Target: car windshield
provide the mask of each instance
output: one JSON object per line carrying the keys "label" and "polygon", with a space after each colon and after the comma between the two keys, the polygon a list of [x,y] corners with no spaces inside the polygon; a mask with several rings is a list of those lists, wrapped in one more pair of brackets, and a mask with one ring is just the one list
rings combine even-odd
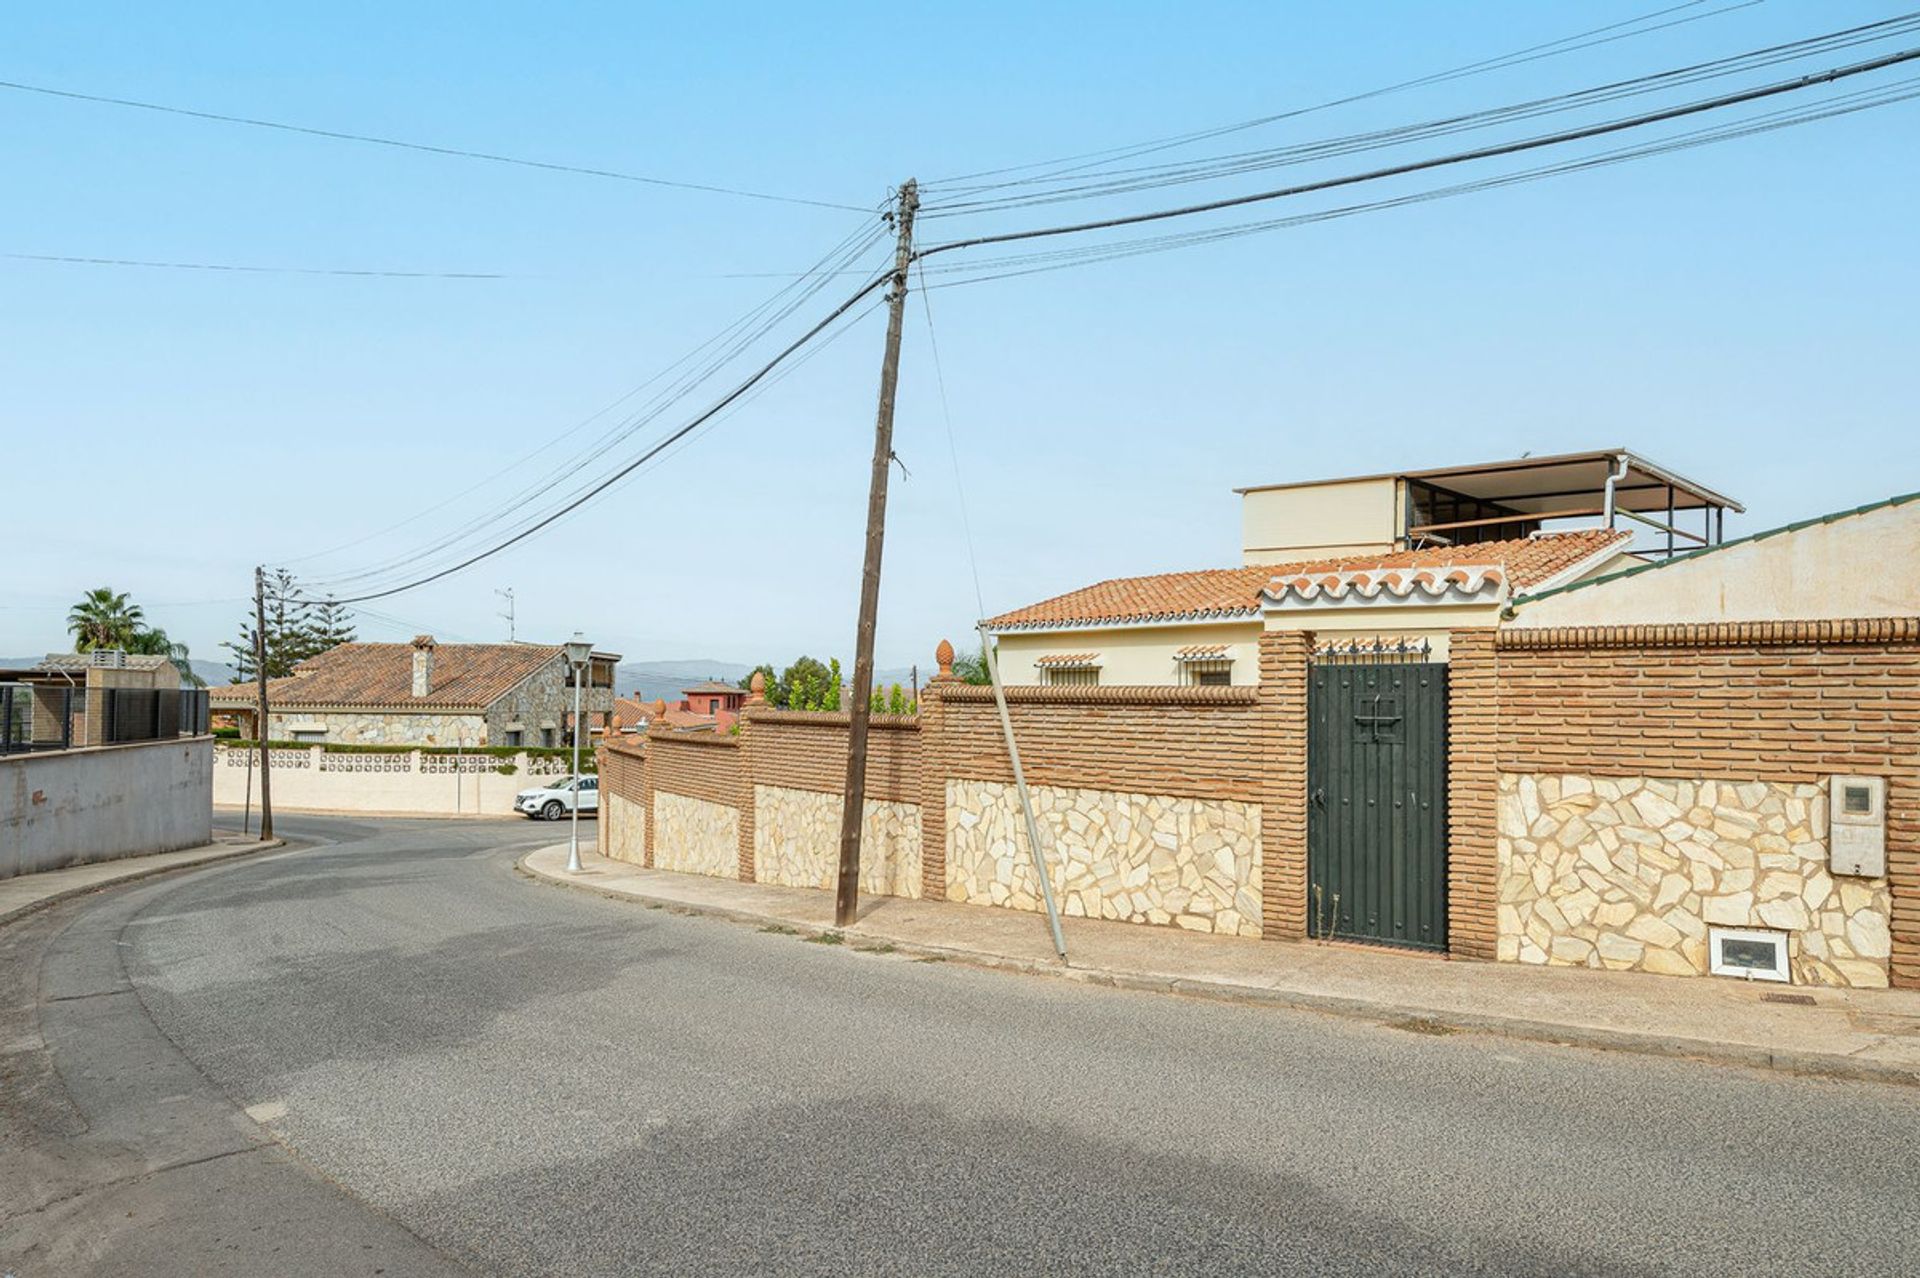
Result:
{"label": "car windshield", "polygon": [[563,791],[571,789],[574,783],[572,779],[569,778],[556,781],[545,788],[556,791]]}

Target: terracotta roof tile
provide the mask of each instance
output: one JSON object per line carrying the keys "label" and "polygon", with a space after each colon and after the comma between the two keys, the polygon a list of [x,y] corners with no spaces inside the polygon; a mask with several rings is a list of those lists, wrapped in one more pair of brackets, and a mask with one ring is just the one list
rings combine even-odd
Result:
{"label": "terracotta roof tile", "polygon": [[1501,568],[1516,591],[1546,581],[1600,553],[1624,547],[1633,534],[1625,530],[1589,529],[1454,547],[1435,547],[1330,559],[1165,574],[1109,580],[991,618],[987,624],[995,630],[1148,621],[1215,620],[1258,617],[1261,593],[1274,579],[1317,578],[1329,589],[1341,583],[1341,574],[1396,569],[1448,569],[1460,566]]}
{"label": "terracotta roof tile", "polygon": [[[321,706],[399,706],[433,708],[487,707],[552,660],[565,658],[562,647],[530,644],[440,644],[433,651],[430,693],[421,699],[412,696],[413,645],[404,643],[354,643],[343,644],[299,664],[292,675],[268,681],[269,704],[278,707]],[[252,683],[213,688],[210,699],[215,704],[252,704],[256,693]]]}
{"label": "terracotta roof tile", "polygon": [[1099,664],[1098,654],[1090,652],[1046,654],[1035,659],[1035,667],[1055,669],[1094,667]]}
{"label": "terracotta roof tile", "polygon": [[1176,660],[1185,661],[1209,661],[1222,659],[1227,656],[1229,645],[1225,644],[1186,645],[1175,653]]}

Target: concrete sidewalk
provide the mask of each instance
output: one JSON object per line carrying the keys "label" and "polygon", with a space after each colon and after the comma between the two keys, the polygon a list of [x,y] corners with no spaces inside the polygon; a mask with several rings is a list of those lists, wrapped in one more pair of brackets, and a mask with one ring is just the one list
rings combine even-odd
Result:
{"label": "concrete sidewalk", "polygon": [[119,882],[130,881],[173,870],[247,855],[283,845],[282,840],[262,841],[231,832],[215,831],[213,843],[171,852],[121,858],[0,879],[0,926],[55,902]]}
{"label": "concrete sidewalk", "polygon": [[[1336,944],[1258,942],[1081,918],[1062,919],[1070,960],[1064,967],[1053,953],[1044,915],[941,902],[866,896],[856,924],[842,931],[850,941],[890,945],[904,952],[1120,987],[1270,1004],[1354,1016],[1439,1032],[1465,1030],[1591,1047],[1706,1059],[1745,1066],[1920,1086],[1920,992],[1831,989],[1445,959]],[[532,878],[627,900],[810,934],[833,932],[831,893],[646,869],[583,852],[584,873],[567,875],[565,843],[527,854],[516,867]]]}

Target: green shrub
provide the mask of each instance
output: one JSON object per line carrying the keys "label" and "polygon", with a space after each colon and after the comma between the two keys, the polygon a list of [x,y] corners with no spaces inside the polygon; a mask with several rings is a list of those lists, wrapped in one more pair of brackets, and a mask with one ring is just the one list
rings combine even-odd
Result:
{"label": "green shrub", "polygon": [[[523,754],[530,757],[571,759],[571,747],[453,746],[422,746],[271,740],[267,743],[269,751],[308,750],[317,746],[329,754],[409,754],[415,751],[428,755],[474,757],[487,756],[509,761]],[[598,771],[595,754],[583,744],[580,763],[582,775]],[[223,739],[223,744],[236,748],[257,749],[258,741],[235,738]],[[502,775],[510,775],[518,769],[514,763],[506,762],[499,770]]]}

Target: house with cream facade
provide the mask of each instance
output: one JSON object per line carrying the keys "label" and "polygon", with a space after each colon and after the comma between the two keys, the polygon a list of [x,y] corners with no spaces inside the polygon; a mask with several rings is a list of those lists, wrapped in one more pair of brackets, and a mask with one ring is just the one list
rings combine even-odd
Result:
{"label": "house with cream facade", "polygon": [[[1409,539],[1457,530],[1459,543],[1385,546],[1347,530],[1289,550],[1323,523],[1277,537],[1268,521],[1241,567],[1104,582],[992,620],[1010,679],[1002,691],[956,681],[947,643],[915,716],[880,717],[868,774],[867,846],[890,877],[862,889],[1026,911],[1042,909],[1041,872],[1065,914],[1274,941],[1332,940],[1523,964],[1845,988],[1920,987],[1920,494],[1724,542],[1711,495],[1665,493],[1666,478],[1627,454],[1596,457],[1586,495],[1562,468],[1532,496],[1465,478],[1446,485],[1473,505],[1438,512],[1413,484],[1368,486],[1417,498]],[[656,726],[640,744],[609,743],[606,852],[653,868],[831,888],[848,718],[747,706],[737,734],[675,734]],[[1036,869],[1011,768],[1008,734],[1016,738],[1045,866]],[[1527,527],[1536,513],[1567,521],[1593,496],[1598,527]],[[1692,553],[1664,553],[1688,531],[1666,510],[1697,500]],[[1637,500],[1636,518],[1604,507]]]}
{"label": "house with cream facade", "polygon": [[[1393,640],[1420,644],[1442,661],[1453,631],[1494,625],[1516,595],[1546,591],[1721,540],[1724,512],[1739,504],[1623,449],[1242,489],[1242,563],[1235,567],[1110,580],[990,618],[1003,679],[1012,685],[1250,685],[1258,682],[1257,649],[1262,632],[1308,630],[1325,642]],[[1682,525],[1697,515],[1698,530]]]}

